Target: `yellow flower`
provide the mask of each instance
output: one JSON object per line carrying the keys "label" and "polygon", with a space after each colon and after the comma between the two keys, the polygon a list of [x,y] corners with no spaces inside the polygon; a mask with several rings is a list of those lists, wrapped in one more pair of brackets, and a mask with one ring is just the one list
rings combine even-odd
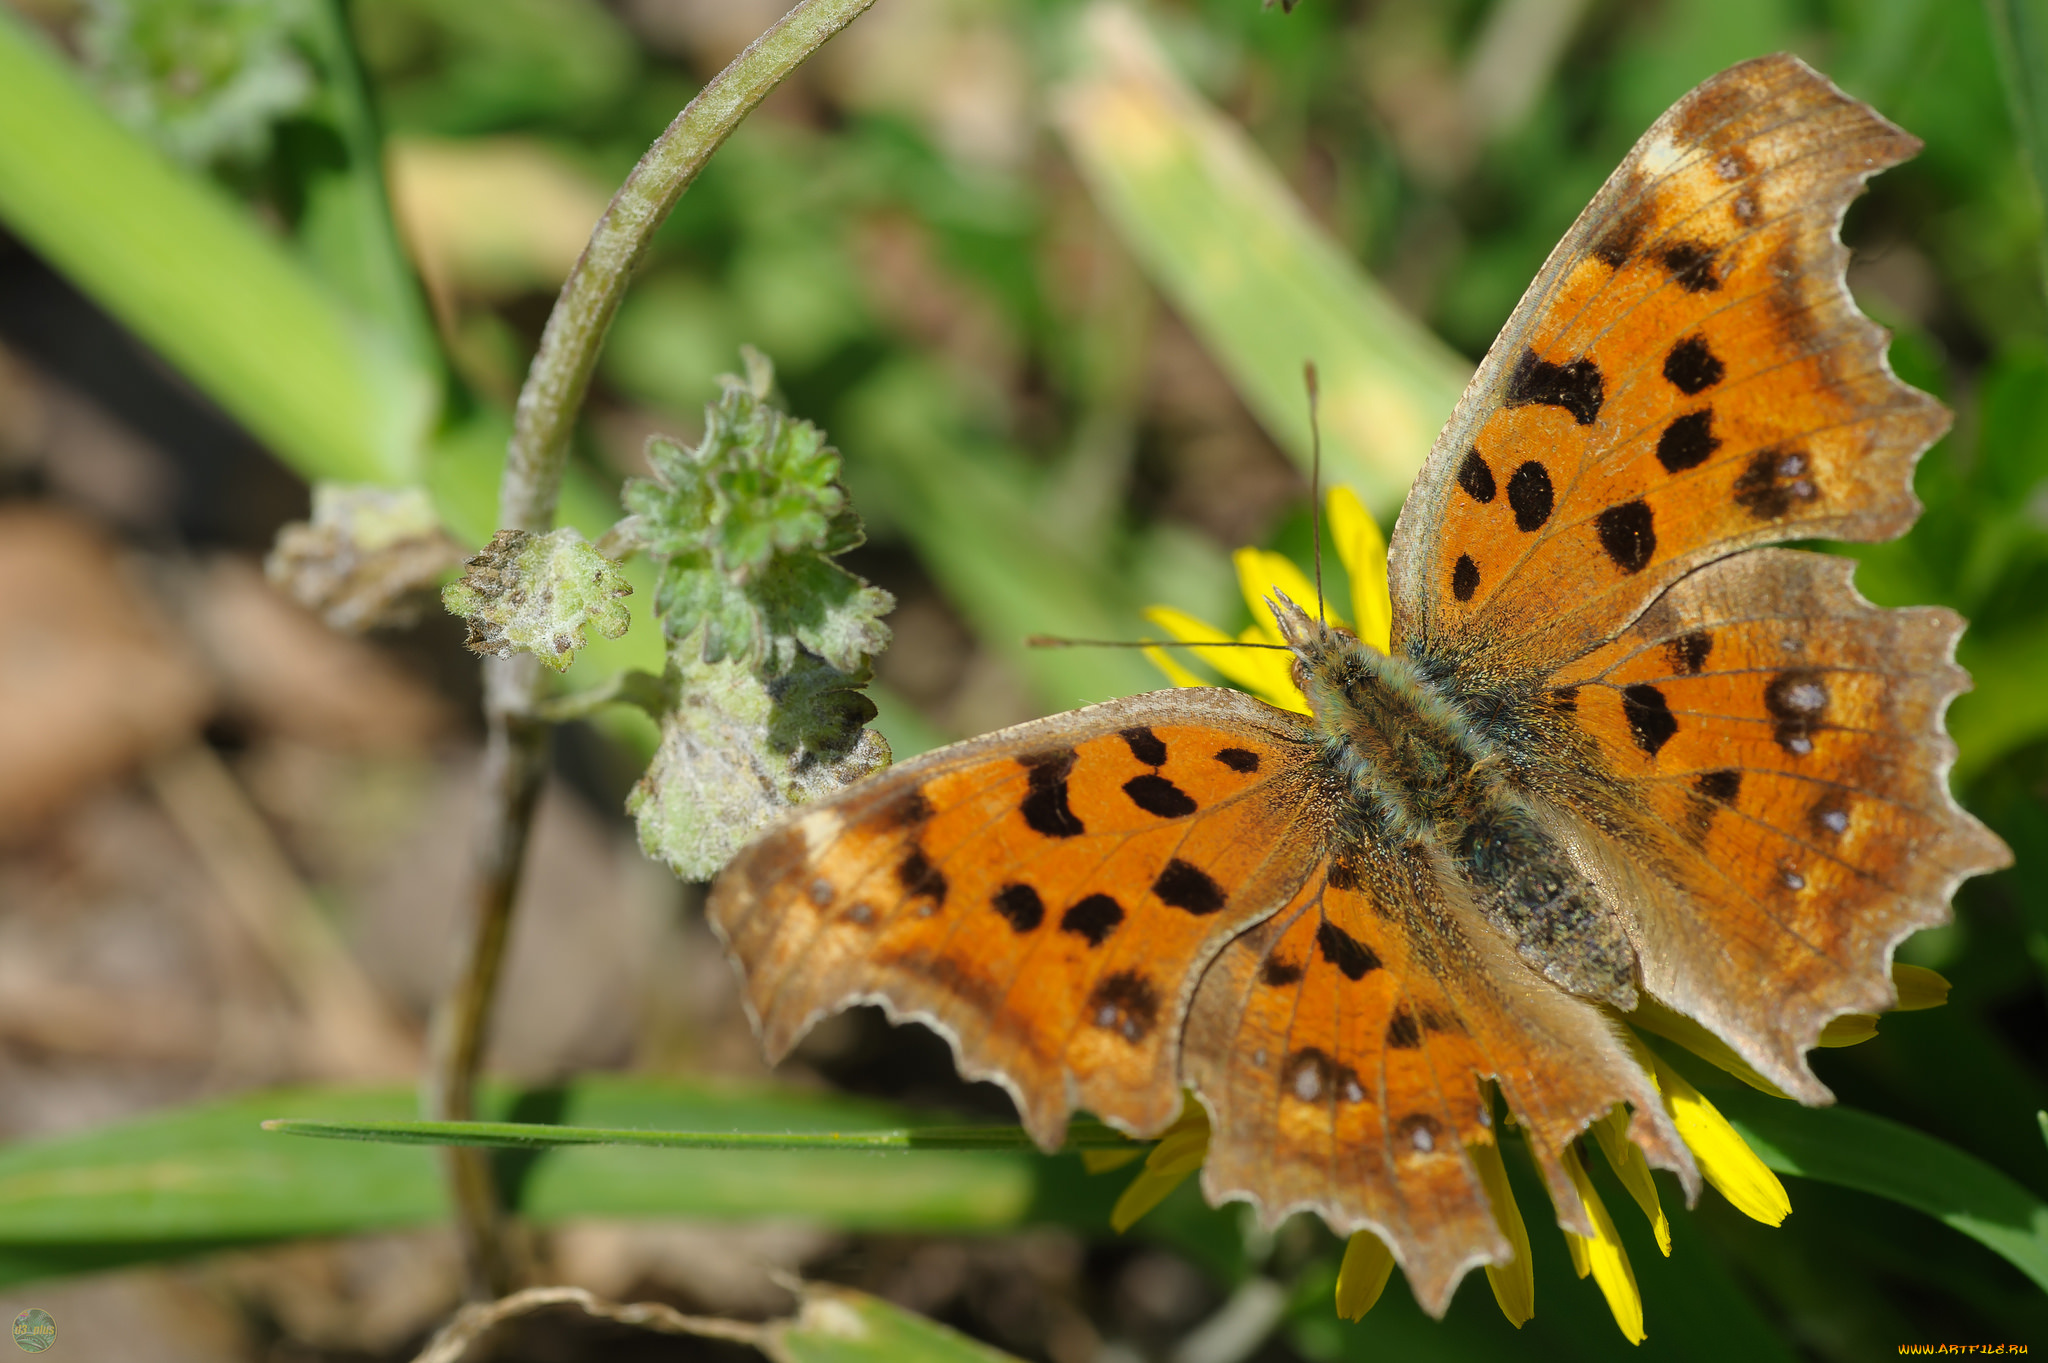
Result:
{"label": "yellow flower", "polygon": [[[1640,1039],[1638,1031],[1671,1041],[1768,1095],[1787,1097],[1706,1027],[1645,996],[1635,1011],[1619,1018],[1633,1029],[1623,1033],[1708,1183],[1744,1214],[1775,1227],[1791,1212],[1790,1200],[1777,1177],[1706,1097]],[[1212,647],[1242,643],[1281,644],[1264,602],[1275,587],[1305,606],[1317,599],[1315,586],[1293,561],[1270,551],[1246,548],[1233,555],[1239,582],[1255,623],[1235,637],[1172,607],[1152,606],[1145,614],[1234,684],[1286,709],[1307,713],[1307,702],[1291,681],[1291,655],[1274,648]],[[1328,494],[1326,523],[1330,542],[1351,583],[1352,628],[1361,640],[1384,654],[1390,651],[1391,619],[1385,540],[1354,492],[1339,486]],[[1580,1143],[1566,1146],[1560,1156],[1595,1233],[1591,1238],[1564,1232],[1577,1276],[1594,1278],[1623,1334],[1634,1344],[1646,1338],[1640,1291],[1613,1222],[1581,1162]],[[1497,1144],[1466,1146],[1512,1254],[1510,1262],[1485,1269],[1497,1303],[1517,1329],[1534,1315],[1530,1241]],[[1111,1222],[1121,1233],[1201,1166],[1211,1133],[1206,1112],[1190,1096],[1181,1116],[1146,1156],[1145,1167],[1116,1203]],[[1646,1157],[1627,1135],[1628,1112],[1620,1105],[1591,1124],[1587,1133],[1648,1221],[1661,1254],[1671,1253],[1670,1226]],[[1394,1267],[1393,1255],[1375,1233],[1360,1230],[1347,1243],[1336,1286],[1337,1314],[1359,1320],[1378,1299]],[[1941,1006],[1949,983],[1933,971],[1899,963],[1892,968],[1900,1012]],[[1829,1048],[1858,1044],[1877,1035],[1877,1016],[1851,1013],[1830,1021],[1818,1043]],[[1145,653],[1179,687],[1205,684],[1156,646]],[[1135,1160],[1136,1151],[1088,1152],[1090,1171],[1099,1172]],[[1324,601],[1324,617],[1339,625],[1347,621]]]}
{"label": "yellow flower", "polygon": [[[1241,590],[1255,622],[1236,637],[1172,607],[1153,606],[1145,612],[1148,619],[1174,636],[1233,684],[1283,708],[1306,713],[1309,706],[1291,680],[1291,655],[1285,652],[1265,601],[1276,587],[1307,609],[1318,599],[1314,584],[1290,559],[1270,551],[1244,547],[1233,555]],[[1354,629],[1360,639],[1384,654],[1390,646],[1391,614],[1384,538],[1355,493],[1341,486],[1331,490],[1327,501],[1330,544],[1351,582],[1353,626],[1327,601],[1322,604],[1325,619]],[[1145,652],[1176,686],[1201,685],[1200,681],[1156,647]],[[1200,645],[1251,643],[1273,646],[1254,649],[1236,647],[1204,648]]]}

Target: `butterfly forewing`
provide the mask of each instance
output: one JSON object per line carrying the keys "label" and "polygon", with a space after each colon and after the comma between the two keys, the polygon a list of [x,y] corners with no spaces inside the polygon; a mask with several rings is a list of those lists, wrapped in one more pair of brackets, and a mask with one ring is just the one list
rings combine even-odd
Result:
{"label": "butterfly forewing", "polygon": [[1178,1043],[1194,979],[1224,942],[1286,901],[1320,853],[1323,793],[1304,722],[1238,692],[1204,689],[1155,692],[1024,725],[905,762],[816,806],[743,849],[713,889],[709,915],[744,969],[748,999],[772,1057],[779,1058],[819,1016],[859,1001],[934,1023],[954,1044],[964,1073],[1001,1080],[1017,1099],[1026,1126],[1042,1145],[1056,1146],[1076,1105],[1137,1132],[1159,1131],[1179,1112]]}
{"label": "butterfly forewing", "polygon": [[1944,779],[1955,749],[1942,730],[1942,711],[1968,680],[1951,660],[1961,620],[1943,608],[1878,609],[1854,592],[1852,562],[1820,555],[1771,549],[1724,560],[1683,579],[1626,633],[1554,678],[1574,698],[1569,723],[1545,736],[1541,758],[1564,805],[1607,832],[1618,866],[1655,865],[1662,875],[1628,892],[1646,984],[1653,994],[1714,1027],[1783,1088],[1810,1098],[1825,1095],[1800,1058],[1829,1017],[1844,1011],[1879,1011],[1893,1001],[1885,967],[1896,942],[1915,929],[1947,921],[1949,897],[1959,880],[2009,860],[2000,842],[1952,801]]}
{"label": "butterfly forewing", "polygon": [[1842,213],[1869,175],[1914,154],[1920,144],[1794,58],[1779,55],[1735,66],[1696,89],[1651,128],[1564,239],[1500,336],[1427,462],[1393,536],[1395,643],[1414,656],[1451,655],[1475,665],[1555,665],[1612,636],[1685,571],[1741,548],[1796,538],[1884,539],[1902,533],[1919,511],[1910,489],[1913,462],[1948,425],[1940,404],[1893,379],[1884,359],[1885,334],[1857,312],[1842,281],[1846,252],[1835,235]]}

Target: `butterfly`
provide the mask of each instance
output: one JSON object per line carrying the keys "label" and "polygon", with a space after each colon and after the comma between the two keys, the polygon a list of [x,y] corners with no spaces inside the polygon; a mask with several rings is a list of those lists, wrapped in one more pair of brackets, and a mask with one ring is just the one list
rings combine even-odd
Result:
{"label": "butterfly", "polygon": [[1301,1209],[1385,1240],[1423,1307],[1440,1315],[1467,1270],[1511,1257],[1467,1148],[1495,1141],[1490,1083],[1521,1128],[1567,1229],[1592,1235],[1562,1156],[1589,1123],[1625,1103],[1633,1142],[1696,1197],[1700,1174],[1612,1019],[1648,998],[1700,1022],[1785,1093],[1814,1105],[1832,1100],[1804,1058],[1831,1017],[1889,1007],[1891,952],[1912,931],[1944,922],[1961,880],[2010,863],[2004,845],[1950,798],[1944,707],[1969,681],[1952,659],[1962,620],[1944,608],[1878,609],[1855,592],[1850,560],[1768,546],[1791,540],[1895,538],[1918,516],[1911,472],[1950,417],[1888,369],[1885,333],[1858,312],[1846,289],[1839,220],[1869,176],[1914,154],[1920,143],[1793,57],[1739,64],[1694,89],[1650,128],[1556,248],[1492,347],[1424,464],[1390,539],[1391,649],[1386,655],[1282,596],[1271,603],[1311,715],[1220,688],[1180,688],[1093,705],[926,753],[801,810],[745,847],[716,881],[707,912],[744,976],[744,996],[770,1057],[780,1059],[818,1018],[860,1002],[940,1031],[965,1075],[1002,1084],[1036,1143],[1054,1150],[1078,1108],[1139,1137],[1159,1134],[1193,1090],[1213,1127],[1202,1183],[1211,1201],[1250,1200],[1269,1222]]}

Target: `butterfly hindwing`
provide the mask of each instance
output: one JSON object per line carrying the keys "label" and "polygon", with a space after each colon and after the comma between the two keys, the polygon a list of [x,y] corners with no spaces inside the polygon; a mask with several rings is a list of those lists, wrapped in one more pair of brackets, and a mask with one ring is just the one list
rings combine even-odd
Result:
{"label": "butterfly hindwing", "polygon": [[1843,281],[1847,254],[1836,236],[1842,213],[1870,175],[1913,154],[1920,144],[1793,57],[1779,55],[1740,64],[1697,87],[1649,129],[1558,247],[1500,335],[1427,461],[1393,535],[1392,576],[1396,644],[1414,656],[1447,654],[1482,666],[1558,664],[1611,637],[1671,583],[1697,565],[1746,547],[1798,538],[1885,539],[1903,532],[1919,511],[1910,484],[1916,458],[1948,425],[1943,407],[1893,378],[1883,356],[1887,335],[1856,310]]}
{"label": "butterfly hindwing", "polygon": [[1192,688],[1131,697],[991,734],[900,764],[807,809],[743,849],[716,883],[708,914],[744,971],[748,1000],[772,1059],[779,1059],[817,1018],[856,1002],[880,1002],[895,1016],[927,1020],[951,1040],[965,1075],[999,1079],[1016,1098],[1026,1127],[1043,1146],[1056,1146],[1075,1106],[1140,1133],[1167,1126],[1180,1109],[1177,1049],[1198,971],[1233,936],[1286,902],[1319,853],[1319,785],[1305,721],[1235,691]]}
{"label": "butterfly hindwing", "polygon": [[[1590,827],[1604,827],[1610,874],[1629,879],[1622,903],[1650,992],[1717,1030],[1784,1089],[1810,1099],[1825,1095],[1801,1058],[1829,1017],[1844,1011],[1879,1011],[1893,1002],[1886,967],[1894,944],[1913,931],[1949,920],[1948,900],[1959,880],[2010,861],[2001,843],[1949,797],[1945,776],[1955,751],[1941,724],[1948,701],[1969,683],[1951,658],[1962,621],[1945,608],[1878,609],[1854,591],[1850,560],[1770,549],[1722,560],[1680,581],[1620,637],[1552,678],[1572,704],[1530,758],[1557,776],[1550,787]],[[1657,866],[1655,881],[1627,869]]]}
{"label": "butterfly hindwing", "polygon": [[1466,1148],[1497,1137],[1480,1079],[1493,1078],[1526,1133],[1565,1222],[1590,1234],[1557,1152],[1618,1102],[1637,1108],[1636,1135],[1652,1159],[1697,1187],[1695,1170],[1648,1083],[1596,1008],[1547,986],[1466,906],[1456,902],[1442,866],[1420,847],[1370,839],[1345,848],[1315,872],[1288,906],[1231,943],[1209,968],[1197,993],[1185,1047],[1186,1075],[1210,1111],[1213,1135],[1203,1181],[1212,1199],[1250,1198],[1270,1224],[1293,1210],[1315,1210],[1341,1234],[1369,1226],[1391,1247],[1421,1305],[1439,1315],[1464,1272],[1482,1262],[1504,1262],[1509,1254]]}

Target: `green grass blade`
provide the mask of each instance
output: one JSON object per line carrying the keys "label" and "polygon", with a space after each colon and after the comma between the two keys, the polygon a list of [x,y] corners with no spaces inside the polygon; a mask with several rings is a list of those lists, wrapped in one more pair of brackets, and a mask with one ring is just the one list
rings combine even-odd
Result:
{"label": "green grass blade", "polygon": [[[312,1088],[261,1093],[147,1116],[101,1130],[0,1148],[0,1284],[286,1238],[361,1233],[435,1223],[448,1214],[434,1152],[417,1146],[358,1140],[284,1140],[261,1129],[264,1119],[298,1118],[349,1124],[408,1123],[418,1104],[411,1090]],[[915,1157],[834,1149],[683,1149],[592,1145],[505,1150],[493,1159],[509,1205],[540,1224],[575,1217],[797,1218],[841,1228],[936,1232],[997,1231],[1030,1219],[1103,1226],[1122,1180],[1088,1178],[1074,1159],[1049,1159],[1020,1147],[923,1149]],[[596,1076],[559,1088],[485,1094],[485,1112],[493,1121],[560,1124],[628,1132],[655,1130],[813,1133],[910,1129],[903,1109],[843,1097]]]}
{"label": "green grass blade", "polygon": [[1951,1145],[1879,1116],[1841,1107],[1810,1109],[1745,1090],[1716,1088],[1713,1098],[1748,1142],[1774,1171],[1831,1183],[1880,1196],[1930,1215],[1997,1252],[2044,1289],[2048,1289],[2048,1206],[2003,1173]]}
{"label": "green grass blade", "polygon": [[1149,34],[1123,11],[1096,6],[1081,26],[1088,69],[1064,92],[1060,124],[1097,202],[1158,286],[1203,340],[1263,426],[1305,468],[1311,451],[1301,363],[1312,359],[1320,370],[1326,478],[1350,483],[1383,516],[1397,507],[1462,390],[1471,368],[1430,331],[1410,318],[1322,232],[1243,132],[1205,105],[1173,71]]}
{"label": "green grass blade", "polygon": [[805,1284],[801,1311],[793,1320],[772,1322],[763,1329],[758,1346],[777,1363],[1014,1363],[1014,1356],[981,1344],[945,1326],[864,1293],[827,1284]]}
{"label": "green grass blade", "polygon": [[438,400],[433,380],[407,360],[404,344],[354,317],[278,242],[265,234],[222,194],[178,168],[110,115],[25,21],[0,8],[0,214],[12,230],[184,373],[304,477],[393,483],[412,480]]}
{"label": "green grass blade", "polygon": [[[2024,164],[2033,187],[2037,211],[2048,215],[2048,0],[1987,0],[1999,67]],[[2048,290],[2048,224],[2044,224],[2039,245],[2043,288]]]}
{"label": "green grass blade", "polygon": [[[284,1118],[263,1121],[262,1129],[279,1134],[396,1144],[536,1149],[558,1146],[625,1145],[694,1150],[800,1151],[835,1150],[858,1152],[929,1150],[1031,1150],[1036,1148],[1020,1126],[931,1126],[862,1131],[690,1131],[588,1127],[512,1122],[391,1121]],[[1065,1149],[1120,1148],[1133,1142],[1100,1123],[1075,1123]]]}

